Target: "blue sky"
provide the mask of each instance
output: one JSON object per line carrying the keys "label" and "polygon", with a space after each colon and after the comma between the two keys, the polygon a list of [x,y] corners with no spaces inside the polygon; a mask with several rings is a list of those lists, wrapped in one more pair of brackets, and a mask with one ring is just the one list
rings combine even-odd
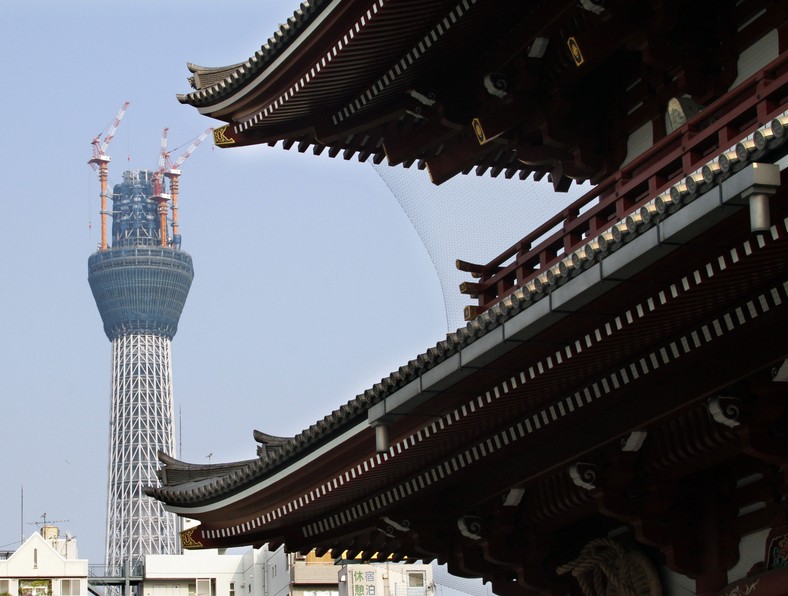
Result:
{"label": "blue sky", "polygon": [[[188,90],[186,62],[212,66],[241,62],[254,53],[298,4],[289,0],[189,0],[79,1],[0,0],[0,54],[5,62],[0,107],[5,119],[0,194],[5,223],[0,266],[3,294],[0,316],[0,391],[3,438],[0,459],[4,489],[0,495],[0,550],[16,548],[21,535],[28,536],[45,515],[78,538],[81,557],[103,563],[111,352],[87,282],[87,260],[99,242],[99,189],[97,176],[88,165],[93,137],[108,127],[124,100],[131,103],[110,148],[110,183],[119,181],[123,170],[156,167],[162,127],[169,127],[169,145],[175,157],[212,122],[174,98]],[[265,147],[218,150],[207,139],[182,167],[179,219],[184,249],[194,257],[196,276],[173,346],[175,399],[182,459],[198,463],[254,458],[253,428],[281,436],[298,433],[438,341],[457,320],[463,297],[448,315],[436,269],[450,271],[456,258],[486,260],[506,248],[568,200],[517,181],[494,181],[490,206],[467,200],[465,216],[450,212],[477,179],[452,181],[431,199],[425,172],[405,172],[397,185],[423,201],[409,207],[414,226],[373,166]],[[496,212],[493,196],[531,199],[539,195],[514,223],[518,232],[502,231],[513,218]],[[456,236],[455,224],[485,240],[460,254],[447,238]]]}

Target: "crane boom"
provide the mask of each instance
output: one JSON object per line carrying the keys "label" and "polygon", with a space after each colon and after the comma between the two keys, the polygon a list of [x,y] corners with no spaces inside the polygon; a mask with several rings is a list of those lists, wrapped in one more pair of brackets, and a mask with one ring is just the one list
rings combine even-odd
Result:
{"label": "crane boom", "polygon": [[111,141],[130,102],[126,101],[121,107],[116,116],[106,136],[101,141],[101,133],[93,139],[92,143],[93,149],[93,156],[87,163],[99,172],[101,191],[101,237],[100,250],[107,250],[106,230],[107,226],[106,218],[107,212],[107,187],[108,165],[110,158],[106,152]]}
{"label": "crane boom", "polygon": [[213,130],[213,128],[209,128],[199,135],[179,158],[173,163],[169,169],[178,169],[183,163],[193,152],[199,145]]}
{"label": "crane boom", "polygon": [[125,112],[130,102],[126,101],[122,106],[119,111],[111,127],[106,136],[102,145],[102,152],[105,152],[116,131]]}
{"label": "crane boom", "polygon": [[168,152],[166,155],[166,161],[168,166],[164,174],[170,179],[171,206],[172,218],[173,241],[178,242],[179,237],[178,214],[178,205],[179,177],[182,172],[178,169],[200,144],[213,130],[213,128],[208,128],[196,138],[181,156],[177,158],[175,162],[170,162]]}
{"label": "crane boom", "polygon": [[164,169],[166,165],[167,155],[167,139],[168,129],[166,126],[163,130],[161,140],[159,161],[158,164],[158,169],[159,173],[163,173]]}

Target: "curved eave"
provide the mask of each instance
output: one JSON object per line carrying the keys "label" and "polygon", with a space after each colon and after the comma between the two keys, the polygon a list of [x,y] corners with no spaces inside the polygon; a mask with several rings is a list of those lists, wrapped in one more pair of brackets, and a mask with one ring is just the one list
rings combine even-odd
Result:
{"label": "curved eave", "polygon": [[[730,366],[719,374],[727,380],[771,366],[785,357],[785,347],[774,340],[774,330],[786,320],[788,256],[788,220],[784,208],[768,235],[754,242],[746,230],[747,211],[731,203],[720,205],[721,192],[715,189],[700,197],[678,219],[618,245],[601,289],[587,282],[603,273],[598,263],[535,304],[511,317],[487,317],[490,326],[481,342],[435,371],[369,410],[370,421],[392,419],[392,447],[375,454],[370,424],[361,422],[305,458],[292,461],[275,474],[240,493],[200,506],[166,508],[201,520],[200,536],[207,540],[254,542],[298,531],[301,540],[314,540],[352,522],[381,518],[398,501],[453,483],[469,484],[468,470],[475,466],[521,466],[522,477],[538,478],[589,447],[588,419],[598,420],[600,435],[610,442],[636,428],[657,427],[656,420],[701,404],[700,399],[721,380],[701,375],[701,386],[677,384],[675,380],[707,358],[724,357]],[[533,451],[523,459],[511,454],[542,438],[552,440],[550,452]],[[731,348],[743,340],[766,348],[735,355]],[[641,400],[648,385],[663,387],[659,399]],[[630,279],[629,292],[610,292],[623,278]],[[668,234],[665,245],[655,251],[651,245],[659,234]],[[708,251],[711,238],[730,239],[725,245]],[[685,235],[699,233],[699,244],[692,244]],[[726,444],[734,440],[727,434],[713,440]],[[540,341],[548,331],[555,341]]]}
{"label": "curved eave", "polygon": [[225,76],[220,80],[204,88],[199,88],[193,92],[176,96],[180,102],[198,108],[203,114],[221,118],[222,110],[229,105],[240,101],[258,85],[265,83],[276,69],[301,49],[302,44],[307,43],[308,34],[317,25],[325,21],[340,2],[337,0],[311,0],[303,3],[286,24],[282,24],[265,45],[246,61],[234,66],[210,68],[203,68],[204,72],[218,73],[226,70]]}
{"label": "curved eave", "polygon": [[258,482],[262,482],[262,486],[268,486],[282,476],[285,470],[292,472],[301,467],[297,461],[295,467],[290,464],[300,456],[311,462],[325,452],[326,445],[334,445],[336,437],[347,438],[366,428],[366,413],[373,392],[366,392],[333,412],[292,438],[275,437],[256,432],[256,438],[270,437],[275,439],[276,447],[264,456],[253,460],[223,464],[185,464],[165,454],[158,455],[163,465],[161,475],[163,486],[145,488],[146,494],[172,506],[183,507],[183,511],[211,511],[219,502],[234,503],[258,491]]}
{"label": "curved eave", "polygon": [[[462,485],[473,494],[473,469],[519,468],[518,477],[535,481],[588,448],[586,441],[613,441],[645,425],[655,437],[668,429],[654,419],[693,405],[692,424],[711,424],[699,398],[712,390],[719,379],[701,378],[702,387],[680,385],[668,391],[675,382],[671,374],[695,369],[704,359],[725,356],[726,368],[719,376],[728,382],[742,375],[770,369],[785,356],[785,348],[773,341],[762,344],[785,319],[786,289],[783,281],[776,281],[764,266],[786,270],[786,220],[780,220],[762,247],[737,238],[735,255],[719,271],[690,280],[676,278],[664,305],[639,295],[634,304],[622,295],[609,310],[620,314],[596,327],[600,341],[575,326],[583,316],[557,322],[571,346],[585,341],[591,344],[563,355],[565,359],[559,363],[548,345],[521,345],[504,361],[512,372],[494,378],[481,372],[468,380],[476,396],[443,411],[437,418],[415,409],[412,418],[422,421],[396,437],[388,451],[376,455],[360,424],[358,432],[335,443],[345,456],[335,454],[335,466],[325,470],[316,459],[295,462],[280,474],[216,505],[224,509],[166,507],[184,515],[192,515],[203,523],[194,534],[202,545],[255,543],[285,538],[292,549],[352,529],[353,524],[378,524],[402,500],[428,497],[442,486]],[[755,290],[753,302],[761,306],[733,305],[733,310],[706,322],[698,315],[711,301],[720,306],[720,289],[728,282]],[[608,361],[616,353],[615,372],[601,378],[584,376],[584,370]],[[767,349],[736,355],[732,349],[744,338]],[[736,447],[736,438],[726,430],[711,436],[715,445]],[[652,383],[661,388],[659,399],[642,401],[643,389]],[[654,468],[677,465],[669,459],[649,461]],[[716,255],[696,271],[719,267]],[[623,323],[627,313],[642,311],[642,318]],[[495,494],[511,479],[497,478],[502,485],[483,489]],[[589,418],[600,422],[590,438]],[[550,450],[527,449],[528,445],[552,445]],[[531,350],[536,360],[521,357]],[[359,441],[366,441],[366,447],[359,450]],[[753,249],[745,258],[743,249]],[[676,335],[672,333],[692,321]]]}
{"label": "curved eave", "polygon": [[163,452],[159,452],[159,459],[163,466],[160,471],[160,476],[163,483],[168,486],[178,486],[180,490],[194,490],[207,480],[214,481],[218,478],[226,478],[235,472],[243,469],[254,463],[257,460],[250,460],[235,462],[203,465],[184,462],[176,459]]}
{"label": "curved eave", "polygon": [[[730,41],[716,25],[693,29],[688,25],[708,13],[703,2],[681,20],[662,17],[670,8],[661,3],[609,2],[600,15],[570,1],[484,2],[480,0],[422,0],[413,3],[388,0],[351,0],[326,3],[318,13],[287,29],[287,39],[271,48],[264,46],[265,65],[251,59],[214,86],[180,97],[205,115],[229,123],[215,132],[215,144],[221,148],[276,143],[344,157],[424,167],[435,185],[460,173],[538,179],[547,176],[557,191],[566,191],[573,183],[598,182],[613,173],[628,156],[628,138],[646,123],[662,117],[668,99],[687,93],[686,81],[692,81],[693,96],[702,106],[717,99],[732,83],[737,71],[736,55],[772,29],[781,12],[750,3],[738,17],[748,22]],[[734,51],[712,59],[705,49],[729,41]],[[675,64],[660,40],[682,39]],[[582,62],[574,63],[567,42],[573,39],[584,47]],[[484,51],[472,51],[468,39],[485,39]],[[503,96],[493,90],[493,77],[500,76],[505,89]],[[531,47],[539,39],[545,54],[531,56]],[[418,120],[416,124],[402,117],[404,113]],[[655,32],[646,23],[659,23]]]}
{"label": "curved eave", "polygon": [[253,105],[234,107],[233,123],[235,132],[242,132],[257,125],[274,126],[279,122],[297,122],[306,115],[313,120],[321,113],[326,130],[338,127],[357,112],[374,106],[378,110],[388,103],[400,101],[425,68],[438,70],[447,50],[437,54],[433,48],[453,34],[455,40],[468,21],[472,21],[478,12],[484,12],[483,7],[473,0],[458,3],[439,0],[414,4],[399,3],[388,0],[377,0],[358,16],[338,22],[332,27],[324,27],[316,46],[322,48],[319,54],[304,55],[305,60],[299,65],[283,65],[283,83],[272,93],[258,93],[254,109],[245,114]]}
{"label": "curved eave", "polygon": [[[244,63],[239,63],[227,66],[217,67],[206,67],[197,65],[192,63],[187,63],[187,69],[194,74],[189,80],[192,87],[198,90],[210,88],[230,77],[235,73],[244,69],[247,65]],[[178,95],[179,99],[186,96]]]}
{"label": "curved eave", "polygon": [[430,48],[450,32],[455,34],[475,18],[474,13],[488,10],[474,0],[459,3],[446,0],[415,3],[400,3],[389,0],[376,0],[372,2],[329,3],[310,19],[309,24],[298,30],[288,29],[287,43],[280,43],[273,51],[264,46],[260,59],[253,57],[213,86],[179,97],[180,101],[197,107],[202,114],[233,123],[237,133],[265,120],[266,124],[282,121],[293,122],[307,114],[315,115],[315,106],[335,125],[369,105],[385,103],[388,97],[403,95],[414,77],[434,56]]}
{"label": "curved eave", "polygon": [[[164,502],[167,509],[182,515],[199,517],[208,516],[213,512],[237,508],[242,510],[252,501],[256,508],[259,504],[255,497],[263,491],[273,489],[275,495],[278,485],[288,486],[294,478],[301,478],[303,473],[329,454],[333,454],[337,448],[359,440],[359,437],[370,432],[366,417],[327,441],[313,447],[310,452],[297,458],[291,455],[285,458],[277,456],[255,460],[237,467],[230,473],[209,480],[205,479],[197,481],[192,485],[174,486],[145,489],[146,494]],[[194,473],[209,473],[209,470],[195,468]],[[275,500],[271,499],[270,506],[274,506]],[[163,476],[167,474],[165,465]],[[193,503],[183,502],[191,499]]]}
{"label": "curved eave", "polygon": [[[410,362],[369,390],[282,446],[275,456],[249,464],[234,475],[217,478],[194,489],[176,486],[150,490],[149,494],[165,502],[171,510],[185,515],[208,516],[224,507],[240,513],[261,509],[261,502],[254,503],[254,495],[267,490],[265,502],[272,506],[293,488],[294,482],[302,487],[320,483],[320,479],[304,474],[307,468],[331,472],[330,464],[338,461],[337,451],[353,457],[368,452],[373,442],[372,423],[384,423],[400,409],[417,407],[426,400],[432,399],[452,383],[466,382],[484,363],[503,356],[521,344],[523,332],[528,338],[561,321],[570,311],[560,306],[561,301],[573,306],[598,297],[616,285],[613,280],[630,276],[641,267],[649,267],[657,257],[667,260],[667,272],[675,261],[665,259],[673,245],[665,235],[672,232],[679,240],[689,234],[716,225],[742,206],[737,194],[755,173],[755,165],[710,189],[685,211],[681,210],[674,226],[669,215],[663,224],[633,231],[608,253],[612,262],[600,255],[600,262],[581,274],[577,282],[568,281],[565,286],[538,292],[526,298],[524,291],[497,305]],[[724,268],[696,300],[675,310],[668,309],[643,330],[644,338],[662,333],[688,316],[694,316],[718,295],[720,279],[734,274]],[[387,453],[357,460],[358,474],[366,473],[369,480],[355,485],[376,485],[388,479]],[[568,363],[554,369],[598,370],[607,357],[603,352],[594,356],[603,360],[584,362],[592,351],[580,350]],[[771,256],[764,260],[752,261],[752,269],[737,268],[734,286],[759,282],[757,276],[764,263],[775,258]],[[343,489],[334,485],[335,492],[323,502],[343,498]],[[636,340],[624,333],[622,341],[631,343]],[[784,242],[785,230],[774,231]],[[665,272],[657,272],[656,279],[663,279]],[[625,273],[616,274],[616,266]],[[274,487],[281,481],[281,489]]]}

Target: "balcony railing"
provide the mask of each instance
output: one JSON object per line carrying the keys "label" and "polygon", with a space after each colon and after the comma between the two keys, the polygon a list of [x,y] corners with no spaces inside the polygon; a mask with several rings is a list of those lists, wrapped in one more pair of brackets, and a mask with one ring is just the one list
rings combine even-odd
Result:
{"label": "balcony railing", "polygon": [[113,565],[91,564],[88,567],[88,582],[92,585],[119,585],[128,581],[130,583],[139,583],[144,577],[144,564],[142,562],[125,565]]}
{"label": "balcony railing", "polygon": [[784,112],[788,86],[788,53],[784,53],[772,63],[718,100],[705,108],[689,122],[656,143],[649,149],[492,260],[483,265],[457,261],[458,269],[470,273],[477,281],[463,283],[460,287],[461,292],[477,299],[479,304],[465,307],[465,319],[470,321],[533,280],[537,281],[535,291],[540,293],[546,285],[538,279],[543,276],[552,284],[554,280],[548,275],[563,262],[571,267],[570,254],[593,242],[628,216],[635,213],[690,175],[698,173],[702,166],[724,153]]}

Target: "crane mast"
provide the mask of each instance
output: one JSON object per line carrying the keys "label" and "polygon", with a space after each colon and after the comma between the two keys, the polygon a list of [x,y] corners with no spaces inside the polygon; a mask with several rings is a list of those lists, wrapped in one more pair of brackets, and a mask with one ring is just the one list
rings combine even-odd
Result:
{"label": "crane mast", "polygon": [[101,205],[100,209],[101,221],[101,237],[100,250],[107,250],[107,237],[106,233],[107,227],[107,188],[108,166],[111,159],[106,152],[111,141],[129,104],[127,100],[121,107],[104,139],[101,141],[101,133],[94,138],[92,142],[93,150],[93,156],[87,163],[99,172]]}
{"label": "crane mast", "polygon": [[170,162],[170,155],[162,146],[162,153],[165,164],[164,168],[159,168],[164,170],[164,175],[169,178],[171,199],[173,241],[175,242],[179,235],[178,218],[178,203],[179,177],[181,173],[180,167],[199,145],[213,130],[213,128],[208,128],[196,138],[186,150],[174,162]]}
{"label": "crane mast", "polygon": [[[160,234],[160,246],[169,245],[167,230],[167,202],[171,200],[172,220],[172,244],[179,244],[178,211],[177,201],[179,185],[180,167],[199,145],[214,129],[209,128],[199,135],[181,155],[173,162],[167,149],[167,138],[169,129],[165,127],[162,133],[158,166],[152,177],[152,195],[150,199],[156,202]],[[100,211],[101,219],[101,233],[100,250],[104,251],[108,249],[107,234],[107,203],[108,165],[112,158],[106,153],[130,102],[126,101],[119,110],[107,133],[104,137],[100,133],[92,140],[93,155],[88,162],[99,174],[101,205]],[[164,180],[165,175],[169,180],[170,193],[165,193]]]}
{"label": "crane mast", "polygon": [[171,198],[170,194],[164,193],[164,188],[162,175],[166,164],[166,152],[168,128],[164,127],[162,134],[158,167],[153,176],[152,182],[153,190],[153,194],[150,198],[157,203],[157,211],[159,218],[160,240],[160,245],[163,247],[168,245],[167,230],[167,202]]}

